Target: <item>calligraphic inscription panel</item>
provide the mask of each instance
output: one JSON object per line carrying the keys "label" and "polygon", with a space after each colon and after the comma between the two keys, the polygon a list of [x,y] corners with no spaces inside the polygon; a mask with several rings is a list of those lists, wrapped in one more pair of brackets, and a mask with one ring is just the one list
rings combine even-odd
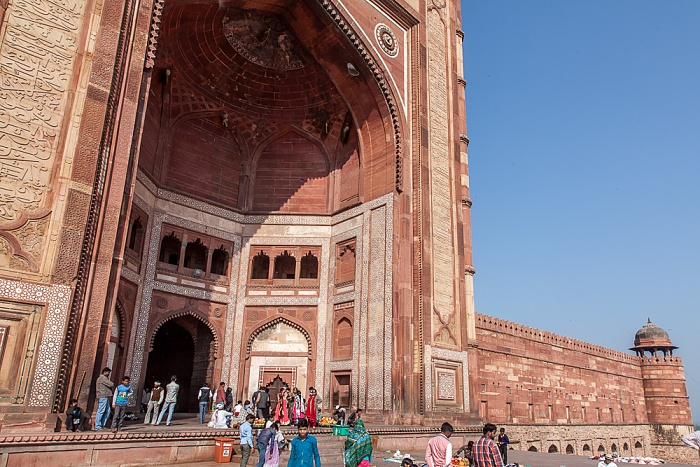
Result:
{"label": "calligraphic inscription panel", "polygon": [[81,0],[15,0],[9,4],[6,14],[6,28],[0,43],[0,222],[17,220],[23,212],[31,213],[46,207],[50,180],[72,72],[77,49],[79,30],[85,2]]}
{"label": "calligraphic inscription panel", "polygon": [[459,345],[459,336],[455,319],[455,293],[453,280],[455,276],[454,265],[453,230],[453,206],[451,188],[450,135],[449,131],[450,113],[447,78],[447,47],[445,26],[438,10],[431,10],[428,14],[428,34],[430,110],[429,128],[431,164],[430,168],[432,192],[431,201],[432,214],[433,260],[433,288],[434,298],[433,331],[436,343],[452,346]]}

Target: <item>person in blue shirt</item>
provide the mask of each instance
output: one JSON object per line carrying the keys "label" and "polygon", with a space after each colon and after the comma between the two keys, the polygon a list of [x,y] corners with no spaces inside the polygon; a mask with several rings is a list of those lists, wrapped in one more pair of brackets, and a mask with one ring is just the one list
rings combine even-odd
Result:
{"label": "person in blue shirt", "polygon": [[249,458],[252,450],[254,449],[252,429],[252,424],[255,418],[253,414],[248,414],[244,423],[239,427],[240,442],[241,456],[240,467],[246,467]]}
{"label": "person in blue shirt", "polygon": [[301,419],[298,424],[298,436],[291,441],[291,452],[287,467],[313,467],[315,461],[315,467],[321,467],[320,457],[316,438],[308,434],[308,419]]}
{"label": "person in blue shirt", "polygon": [[116,389],[113,396],[112,407],[114,411],[113,419],[111,429],[112,433],[115,433],[122,428],[123,422],[125,416],[128,403],[128,398],[132,395],[132,391],[130,387],[130,376],[124,376],[120,385]]}

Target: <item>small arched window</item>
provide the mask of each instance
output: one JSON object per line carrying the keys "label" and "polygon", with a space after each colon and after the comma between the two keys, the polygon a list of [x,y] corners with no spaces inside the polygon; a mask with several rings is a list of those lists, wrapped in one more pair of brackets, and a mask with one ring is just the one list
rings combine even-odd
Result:
{"label": "small arched window", "polygon": [[179,257],[181,249],[181,240],[177,238],[177,237],[173,231],[162,239],[159,260],[161,262],[175,265],[179,265]]}
{"label": "small arched window", "polygon": [[528,449],[529,452],[538,452],[538,449],[534,446],[530,446]]}
{"label": "small arched window", "polygon": [[131,226],[131,232],[128,245],[128,248],[137,253],[141,253],[143,244],[143,239],[144,229],[139,215],[134,221]]}
{"label": "small arched window", "polygon": [[227,274],[228,258],[230,256],[222,244],[221,246],[213,251],[210,271],[212,274],[225,275]]}
{"label": "small arched window", "polygon": [[611,450],[612,452],[616,452],[618,451],[617,446],[614,442],[611,446]]}
{"label": "small arched window", "polygon": [[301,258],[300,263],[300,277],[303,279],[318,279],[318,258],[309,251],[306,255]]}
{"label": "small arched window", "polygon": [[286,249],[282,254],[278,255],[275,259],[274,266],[274,279],[294,279],[296,271],[296,261],[295,257],[290,254]]}
{"label": "small arched window", "polygon": [[588,444],[584,444],[582,449],[583,449],[584,454],[590,452],[591,450],[590,446]]}
{"label": "small arched window", "polygon": [[597,450],[599,453],[603,453],[605,452],[605,448],[601,445],[600,444]]}
{"label": "small arched window", "polygon": [[253,257],[252,261],[251,270],[251,279],[268,279],[269,275],[270,265],[270,257],[261,250],[257,255]]}
{"label": "small arched window", "polygon": [[203,270],[206,269],[207,255],[207,248],[198,237],[195,242],[188,243],[185,250],[184,267],[192,269],[199,269]]}
{"label": "small arched window", "polygon": [[566,454],[574,454],[575,452],[574,447],[570,444],[569,443],[566,447]]}
{"label": "small arched window", "polygon": [[638,441],[636,442],[634,447],[638,449],[642,448],[642,446],[641,442]]}
{"label": "small arched window", "polygon": [[626,441],[623,445],[623,451],[627,451],[629,450],[629,446],[627,442]]}
{"label": "small arched window", "polygon": [[558,451],[558,449],[556,445],[552,444],[548,449],[548,453],[557,453]]}
{"label": "small arched window", "polygon": [[337,322],[335,333],[335,355],[339,358],[347,358],[352,357],[352,348],[353,328],[349,318],[344,317]]}

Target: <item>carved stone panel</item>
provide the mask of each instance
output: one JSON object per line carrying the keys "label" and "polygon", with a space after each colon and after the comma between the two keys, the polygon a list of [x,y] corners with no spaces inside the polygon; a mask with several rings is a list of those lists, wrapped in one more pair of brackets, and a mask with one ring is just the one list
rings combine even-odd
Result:
{"label": "carved stone panel", "polygon": [[37,347],[40,323],[43,306],[0,300],[0,405],[23,405],[27,396],[30,378],[33,369]]}
{"label": "carved stone panel", "polygon": [[46,208],[49,189],[60,132],[78,41],[78,37],[85,2],[77,0],[64,0],[55,2],[37,2],[17,1],[10,3],[6,15],[6,26],[0,46],[0,141],[0,222],[18,220],[23,213],[30,215]]}

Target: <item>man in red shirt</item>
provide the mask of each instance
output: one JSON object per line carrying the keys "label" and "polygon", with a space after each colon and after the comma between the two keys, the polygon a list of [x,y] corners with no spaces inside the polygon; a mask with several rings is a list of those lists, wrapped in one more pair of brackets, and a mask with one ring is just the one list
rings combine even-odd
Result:
{"label": "man in red shirt", "polygon": [[503,463],[499,449],[497,444],[494,440],[497,433],[497,427],[491,423],[487,423],[483,428],[483,436],[475,442],[472,452],[475,467],[503,467]]}
{"label": "man in red shirt", "polygon": [[216,395],[215,405],[219,403],[221,403],[226,404],[225,387],[225,383],[221,382],[217,390]]}

